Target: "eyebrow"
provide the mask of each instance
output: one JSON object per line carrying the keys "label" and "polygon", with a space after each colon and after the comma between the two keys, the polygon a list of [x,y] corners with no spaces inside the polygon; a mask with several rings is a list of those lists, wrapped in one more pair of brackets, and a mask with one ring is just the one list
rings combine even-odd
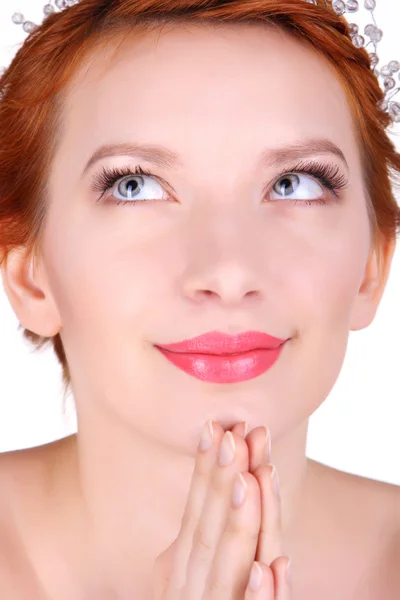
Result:
{"label": "eyebrow", "polygon": [[[180,155],[176,152],[161,145],[134,143],[117,143],[103,145],[97,149],[88,161],[82,174],[82,178],[92,166],[100,160],[107,157],[124,155],[129,156],[150,162],[161,168],[172,169],[184,166]],[[342,150],[330,140],[325,138],[314,138],[303,141],[296,142],[292,144],[271,149],[264,150],[259,157],[258,166],[265,168],[273,168],[291,161],[308,157],[312,155],[333,154],[343,162],[349,171],[348,164]]]}

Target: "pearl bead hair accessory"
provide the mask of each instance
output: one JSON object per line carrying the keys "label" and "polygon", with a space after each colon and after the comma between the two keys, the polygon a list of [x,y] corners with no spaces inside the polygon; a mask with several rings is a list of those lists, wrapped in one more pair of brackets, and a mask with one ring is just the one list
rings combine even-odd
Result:
{"label": "pearl bead hair accessory", "polygon": [[[371,13],[372,22],[365,26],[364,30],[364,36],[359,32],[359,26],[355,23],[349,23],[352,42],[358,48],[366,48],[373,43],[373,52],[368,52],[371,60],[371,68],[376,76],[381,87],[385,93],[384,99],[379,103],[379,107],[390,115],[392,122],[400,122],[400,104],[391,100],[398,92],[400,87],[396,87],[396,76],[400,80],[400,64],[397,60],[393,60],[378,69],[379,58],[377,54],[377,45],[383,37],[383,31],[377,27],[374,15],[374,11],[376,7],[376,0],[364,0],[364,8]],[[330,2],[332,8],[339,16],[359,12],[361,0],[325,0],[325,6]],[[54,0],[54,4],[50,0],[43,8],[44,18],[58,10],[61,11],[77,3],[81,0]],[[26,34],[32,32],[38,25],[26,19],[22,13],[17,12],[12,15],[11,19],[13,23],[21,25]],[[317,0],[301,0],[309,3],[317,5]],[[6,68],[2,67],[0,71],[0,77],[4,74]],[[365,35],[370,41],[366,43]]]}

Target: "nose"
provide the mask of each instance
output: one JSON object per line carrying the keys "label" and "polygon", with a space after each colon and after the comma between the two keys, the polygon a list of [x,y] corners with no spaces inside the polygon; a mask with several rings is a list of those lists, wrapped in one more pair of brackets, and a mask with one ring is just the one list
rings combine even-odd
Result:
{"label": "nose", "polygon": [[[186,224],[184,250],[181,254],[182,260],[180,274],[178,278],[178,288],[183,296],[192,303],[223,308],[227,306],[238,309],[248,309],[265,301],[267,280],[270,284],[271,274],[267,277],[267,273],[271,268],[271,261],[266,259],[268,252],[266,241],[265,230],[257,215],[245,208],[241,197],[237,203],[223,203],[219,206],[212,202],[207,206],[192,214]],[[235,204],[236,210],[230,205]]]}
{"label": "nose", "polygon": [[201,272],[198,267],[195,273],[193,269],[190,275],[186,274],[183,286],[183,292],[186,297],[198,304],[207,302],[219,303],[220,305],[239,306],[246,300],[254,300],[261,295],[261,289],[255,273],[251,272],[246,265],[231,261],[215,260],[212,265],[207,266],[203,265]]}

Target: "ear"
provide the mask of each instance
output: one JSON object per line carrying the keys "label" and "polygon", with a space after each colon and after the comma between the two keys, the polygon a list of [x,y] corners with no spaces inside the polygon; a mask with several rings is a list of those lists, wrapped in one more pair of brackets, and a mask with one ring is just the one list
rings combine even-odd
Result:
{"label": "ear", "polygon": [[352,311],[350,322],[350,330],[354,331],[363,329],[369,326],[372,322],[375,316],[388,280],[393,257],[396,246],[396,238],[392,239],[384,238],[381,235],[371,249],[365,271],[364,277],[355,302]]}
{"label": "ear", "polygon": [[50,293],[50,288],[44,275],[44,271],[39,268],[33,254],[29,255],[24,247],[18,247],[11,250],[1,265],[2,278],[7,297],[18,319],[23,327],[41,336],[52,337],[59,332],[61,324],[57,308]]}

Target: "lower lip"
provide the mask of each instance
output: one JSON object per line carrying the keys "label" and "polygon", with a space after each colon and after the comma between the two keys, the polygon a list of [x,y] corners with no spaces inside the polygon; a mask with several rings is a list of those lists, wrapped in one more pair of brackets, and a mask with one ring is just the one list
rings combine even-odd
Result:
{"label": "lower lip", "polygon": [[202,381],[217,383],[233,383],[240,382],[252,379],[262,374],[272,367],[280,355],[284,344],[275,349],[259,349],[250,351],[240,354],[225,356],[200,354],[180,353],[172,352],[160,347],[156,346],[159,351],[171,362],[180,369]]}

